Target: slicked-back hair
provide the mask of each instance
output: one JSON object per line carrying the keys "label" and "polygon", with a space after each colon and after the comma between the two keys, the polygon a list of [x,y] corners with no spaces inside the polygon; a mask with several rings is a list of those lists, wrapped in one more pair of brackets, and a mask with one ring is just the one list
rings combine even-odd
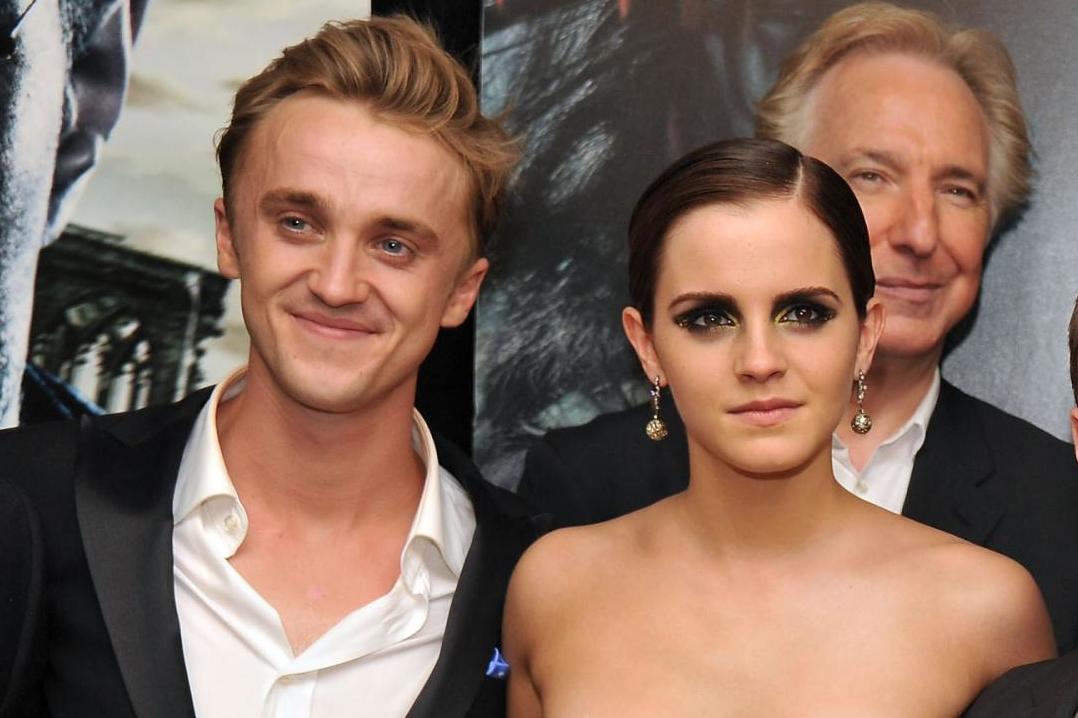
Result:
{"label": "slicked-back hair", "polygon": [[673,224],[696,209],[716,205],[749,206],[760,202],[795,198],[828,228],[833,237],[851,287],[854,304],[859,317],[864,319],[875,285],[866,223],[856,197],[843,178],[827,165],[782,142],[764,139],[733,139],[706,145],[681,158],[667,169],[644,191],[631,216],[628,233],[629,290],[632,304],[640,312],[645,325],[650,326],[654,310],[654,295],[665,244]]}
{"label": "slicked-back hair", "polygon": [[1007,49],[995,35],[987,30],[954,28],[945,24],[935,14],[875,1],[856,4],[833,14],[782,63],[777,81],[756,106],[756,135],[800,145],[809,128],[808,98],[826,72],[854,53],[900,53],[923,58],[955,71],[963,79],[978,102],[986,122],[989,147],[987,192],[994,225],[1006,220],[1024,205],[1031,189],[1031,148],[1027,125],[1018,93],[1015,68]]}
{"label": "slicked-back hair", "polygon": [[217,154],[225,203],[228,209],[233,183],[242,166],[244,146],[257,123],[282,100],[301,91],[314,91],[333,98],[361,101],[379,118],[413,132],[432,136],[461,161],[470,185],[470,220],[480,252],[497,223],[510,175],[518,158],[518,147],[499,121],[481,114],[477,93],[466,70],[442,48],[432,28],[404,15],[326,23],[316,35],[288,48],[257,75],[243,84],[236,94],[231,120],[218,139]]}

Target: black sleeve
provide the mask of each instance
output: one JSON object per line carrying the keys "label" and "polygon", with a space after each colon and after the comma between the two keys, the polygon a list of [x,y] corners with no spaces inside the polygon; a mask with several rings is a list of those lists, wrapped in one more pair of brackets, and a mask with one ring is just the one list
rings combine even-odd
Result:
{"label": "black sleeve", "polygon": [[0,480],[0,718],[24,718],[38,714],[44,653],[43,639],[44,627],[44,550],[41,530],[37,514],[27,498],[11,484]]}
{"label": "black sleeve", "polygon": [[553,528],[587,523],[585,514],[587,502],[582,492],[586,486],[545,436],[535,441],[526,454],[524,469],[516,492],[537,510],[551,515]]}

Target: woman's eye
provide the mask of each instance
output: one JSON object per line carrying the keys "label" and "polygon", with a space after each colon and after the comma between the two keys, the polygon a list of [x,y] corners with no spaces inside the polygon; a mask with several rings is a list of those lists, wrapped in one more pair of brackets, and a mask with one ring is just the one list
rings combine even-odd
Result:
{"label": "woman's eye", "polygon": [[691,331],[708,331],[719,327],[732,326],[734,321],[724,312],[706,309],[698,309],[682,314],[674,320],[676,324]]}
{"label": "woman's eye", "polygon": [[834,317],[834,312],[823,307],[808,305],[797,305],[789,308],[779,316],[779,322],[784,323],[791,323],[804,326],[820,325],[828,321]]}

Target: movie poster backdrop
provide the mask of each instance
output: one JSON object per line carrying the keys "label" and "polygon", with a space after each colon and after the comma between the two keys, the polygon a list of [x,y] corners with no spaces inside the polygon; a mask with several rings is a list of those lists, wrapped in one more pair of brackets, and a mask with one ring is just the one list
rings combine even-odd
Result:
{"label": "movie poster backdrop", "polygon": [[[643,188],[673,159],[706,142],[751,134],[753,104],[774,79],[779,61],[828,15],[851,2],[822,0],[486,0],[482,56],[483,100],[486,111],[507,111],[513,130],[524,139],[525,156],[517,188],[492,253],[493,269],[480,299],[477,323],[475,451],[477,460],[490,478],[508,487],[516,484],[528,443],[550,428],[571,425],[645,401],[647,385],[620,328],[620,311],[627,301],[625,234],[630,209]],[[1078,17],[1071,0],[949,2],[922,0],[903,4],[936,12],[951,22],[988,28],[999,34],[1012,52],[1034,145],[1036,178],[1031,204],[1018,223],[1002,231],[990,247],[980,300],[971,321],[956,331],[942,373],[957,386],[1064,438],[1071,405],[1065,332],[1078,284],[1078,124],[1078,43]]]}
{"label": "movie poster backdrop", "polygon": [[327,20],[369,16],[370,0],[231,0],[227,2],[180,0],[0,0],[0,77],[0,97],[8,111],[0,115],[0,144],[5,162],[0,175],[0,377],[0,425],[135,408],[178,399],[199,386],[218,381],[246,360],[247,341],[238,306],[238,294],[216,271],[212,202],[221,190],[214,158],[214,134],[228,122],[234,90],[284,48],[315,32]]}

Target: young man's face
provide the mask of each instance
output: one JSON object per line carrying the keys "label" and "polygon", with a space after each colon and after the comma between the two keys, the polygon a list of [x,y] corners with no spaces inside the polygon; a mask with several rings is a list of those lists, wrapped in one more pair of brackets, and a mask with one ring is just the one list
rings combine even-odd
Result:
{"label": "young man's face", "polygon": [[471,233],[468,184],[462,163],[435,139],[398,128],[376,117],[364,104],[302,92],[281,102],[261,120],[245,143],[232,184],[230,213],[219,199],[215,205],[219,265],[223,274],[241,280],[241,307],[251,339],[250,381],[266,381],[290,400],[319,411],[342,413],[365,409],[395,399],[412,403],[417,369],[434,342],[439,327],[460,325],[471,309],[488,264],[476,258]]}

